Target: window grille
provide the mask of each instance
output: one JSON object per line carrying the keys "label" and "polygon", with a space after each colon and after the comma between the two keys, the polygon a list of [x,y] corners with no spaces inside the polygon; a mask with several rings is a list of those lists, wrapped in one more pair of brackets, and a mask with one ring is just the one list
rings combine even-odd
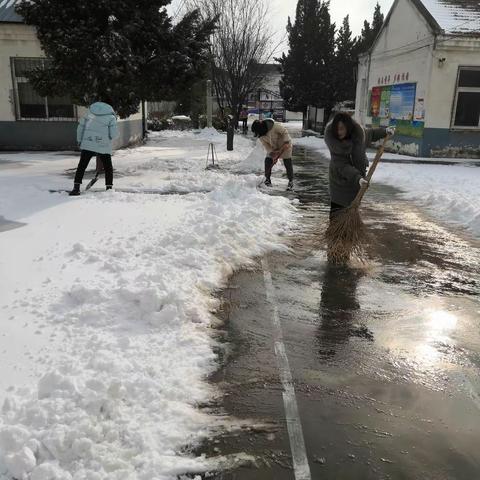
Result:
{"label": "window grille", "polygon": [[470,129],[480,129],[480,67],[461,67],[458,74],[453,123],[453,128]]}
{"label": "window grille", "polygon": [[34,89],[27,77],[28,73],[34,70],[45,68],[50,60],[42,58],[27,58],[13,57],[11,63],[15,98],[16,120],[58,121],[73,121],[77,120],[77,110],[68,96],[59,97],[55,96],[41,97]]}

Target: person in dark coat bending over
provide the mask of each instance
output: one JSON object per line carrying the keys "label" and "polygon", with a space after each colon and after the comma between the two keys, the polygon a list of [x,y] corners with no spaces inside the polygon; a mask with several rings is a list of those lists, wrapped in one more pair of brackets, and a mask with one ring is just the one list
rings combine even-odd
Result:
{"label": "person in dark coat bending over", "polygon": [[370,144],[395,133],[395,129],[391,127],[387,128],[364,128],[349,115],[345,113],[338,113],[327,126],[325,132],[325,141],[332,157],[329,168],[329,183],[331,203],[330,217],[332,217],[344,208],[349,207],[357,195],[361,187],[366,183],[368,160],[366,150]]}

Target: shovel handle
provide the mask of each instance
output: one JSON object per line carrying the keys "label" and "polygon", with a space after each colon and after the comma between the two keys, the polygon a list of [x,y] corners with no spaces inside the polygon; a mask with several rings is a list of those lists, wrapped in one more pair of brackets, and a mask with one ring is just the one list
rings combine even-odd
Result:
{"label": "shovel handle", "polygon": [[365,194],[369,187],[369,184],[378,165],[383,155],[386,145],[388,141],[391,137],[387,135],[378,149],[376,155],[368,172],[366,179],[369,183],[362,186],[356,197],[352,203],[352,205],[359,206]]}

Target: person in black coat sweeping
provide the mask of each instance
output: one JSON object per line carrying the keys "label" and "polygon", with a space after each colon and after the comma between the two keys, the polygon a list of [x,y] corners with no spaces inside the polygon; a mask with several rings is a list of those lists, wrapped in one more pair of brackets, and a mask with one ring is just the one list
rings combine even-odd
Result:
{"label": "person in black coat sweeping", "polygon": [[329,168],[329,183],[331,203],[330,218],[343,209],[349,207],[357,195],[361,187],[367,182],[366,177],[369,163],[366,153],[366,149],[370,144],[395,133],[395,129],[391,127],[387,128],[364,128],[349,115],[345,113],[338,113],[327,126],[325,132],[325,142],[331,154],[331,160]]}

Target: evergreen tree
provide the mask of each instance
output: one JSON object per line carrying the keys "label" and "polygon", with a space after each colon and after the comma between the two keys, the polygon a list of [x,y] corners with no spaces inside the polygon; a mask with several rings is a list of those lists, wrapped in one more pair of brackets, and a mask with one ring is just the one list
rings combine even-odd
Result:
{"label": "evergreen tree", "polygon": [[380,4],[377,2],[375,9],[374,14],[372,25],[372,35],[375,39],[378,34],[380,31],[384,21],[384,16],[381,10]]}
{"label": "evergreen tree", "polygon": [[336,41],[336,82],[337,92],[336,96],[339,101],[349,100],[353,100],[355,97],[356,84],[355,79],[355,70],[357,62],[355,57],[357,46],[357,39],[353,37],[349,21],[348,14],[343,21],[342,27],[339,29]]}
{"label": "evergreen tree", "polygon": [[75,104],[87,106],[94,101],[100,100],[110,103],[122,118],[137,112],[141,100],[166,100],[172,98],[176,92],[194,82],[207,63],[208,39],[213,30],[215,20],[202,21],[197,10],[190,13],[174,26],[165,8],[172,0],[23,0],[16,9],[27,23],[36,27],[39,40],[49,61],[44,70],[38,70],[29,75],[34,87],[42,95],[69,95]]}
{"label": "evergreen tree", "polygon": [[286,108],[295,111],[306,111],[307,106],[311,105],[325,108],[329,110],[336,100],[335,75],[335,25],[331,21],[329,9],[329,1],[313,0],[298,0],[295,21],[293,25],[289,17],[287,28],[289,40],[289,52],[278,59],[281,68],[282,78],[280,85]]}
{"label": "evergreen tree", "polygon": [[371,25],[366,19],[363,28],[361,32],[361,36],[357,46],[357,53],[359,54],[364,53],[372,47],[374,42],[382,27],[384,20],[384,16],[381,10],[380,4],[377,2],[374,12],[373,19]]}

